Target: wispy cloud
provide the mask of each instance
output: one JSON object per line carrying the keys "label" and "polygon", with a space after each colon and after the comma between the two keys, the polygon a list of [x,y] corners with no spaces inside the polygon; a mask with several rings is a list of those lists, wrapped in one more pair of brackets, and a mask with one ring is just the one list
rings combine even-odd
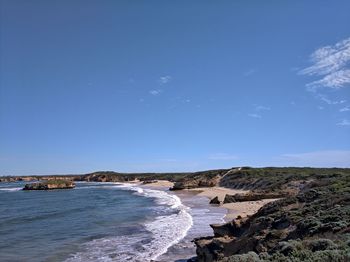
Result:
{"label": "wispy cloud", "polygon": [[233,160],[238,159],[238,156],[225,153],[215,153],[217,154],[213,154],[208,157],[208,159],[213,160]]}
{"label": "wispy cloud", "polygon": [[[161,76],[157,81],[161,86],[166,84],[170,82],[172,79],[172,77],[168,75],[164,76]],[[165,89],[161,87],[160,87],[156,89],[154,89],[149,91],[150,94],[154,96],[160,95]]]}
{"label": "wispy cloud", "polygon": [[257,105],[255,108],[256,111],[262,111],[271,110],[271,108],[266,106]]}
{"label": "wispy cloud", "polygon": [[345,112],[350,111],[350,106],[346,106],[343,108],[339,109],[339,112]]}
{"label": "wispy cloud", "polygon": [[271,108],[266,106],[260,105],[256,105],[255,103],[254,107],[254,111],[256,112],[252,113],[249,113],[248,116],[254,118],[262,118],[262,115],[263,111],[267,111],[271,110]]}
{"label": "wispy cloud", "polygon": [[316,97],[322,101],[328,104],[329,105],[336,105],[346,103],[346,100],[343,99],[339,100],[334,100],[330,99],[325,95],[321,94],[317,94],[317,96]]}
{"label": "wispy cloud", "polygon": [[282,155],[281,160],[289,166],[303,166],[326,167],[350,167],[350,151],[346,150],[327,150],[325,151],[317,151],[304,153],[290,154],[286,154]]}
{"label": "wispy cloud", "polygon": [[318,49],[313,52],[310,57],[310,60],[312,64],[311,66],[299,71],[300,74],[312,76],[317,76],[322,77],[306,85],[310,91],[314,91],[320,87],[326,87],[336,89],[338,89],[350,84],[350,70],[349,66],[350,58],[350,38],[340,41],[332,46],[325,46]]}
{"label": "wispy cloud", "polygon": [[251,70],[248,70],[242,74],[246,77],[247,77],[252,75],[258,71],[255,69],[249,69]]}
{"label": "wispy cloud", "polygon": [[262,116],[258,114],[254,113],[252,113],[248,114],[249,117],[256,118],[261,118]]}
{"label": "wispy cloud", "polygon": [[162,85],[169,83],[172,79],[172,77],[168,75],[164,76],[161,76],[158,80],[158,82]]}
{"label": "wispy cloud", "polygon": [[339,126],[350,126],[350,121],[346,119],[344,119],[336,124]]}
{"label": "wispy cloud", "polygon": [[150,90],[149,92],[150,94],[155,96],[160,94],[160,93],[163,91],[158,89],[156,90]]}

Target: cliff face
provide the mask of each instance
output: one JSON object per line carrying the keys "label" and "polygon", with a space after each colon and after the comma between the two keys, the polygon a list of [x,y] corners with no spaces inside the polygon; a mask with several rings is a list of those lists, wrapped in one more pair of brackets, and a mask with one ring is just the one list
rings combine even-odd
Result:
{"label": "cliff face", "polygon": [[74,185],[73,181],[67,180],[47,180],[49,181],[45,181],[38,183],[34,183],[26,184],[23,189],[24,190],[43,190],[62,189],[71,189],[75,187],[75,183]]}

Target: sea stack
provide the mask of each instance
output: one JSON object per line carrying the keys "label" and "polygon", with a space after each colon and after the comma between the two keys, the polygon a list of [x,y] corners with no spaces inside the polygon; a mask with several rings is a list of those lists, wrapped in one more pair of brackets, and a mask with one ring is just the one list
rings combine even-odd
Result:
{"label": "sea stack", "polygon": [[43,181],[38,183],[34,183],[26,184],[23,189],[24,190],[43,190],[62,189],[71,189],[75,187],[75,185],[73,181],[69,180],[46,180],[48,181]]}

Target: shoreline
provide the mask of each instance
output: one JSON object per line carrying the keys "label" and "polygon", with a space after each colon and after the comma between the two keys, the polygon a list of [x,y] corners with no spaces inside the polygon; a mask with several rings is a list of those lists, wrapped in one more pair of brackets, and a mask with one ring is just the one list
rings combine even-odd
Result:
{"label": "shoreline", "polygon": [[[278,200],[279,199],[262,199],[264,200],[250,201],[220,204],[212,204],[209,206],[215,207],[222,208],[226,209],[227,213],[224,217],[225,222],[229,222],[233,219],[235,219],[239,216],[243,218],[250,216],[254,214],[263,206],[268,203]],[[233,189],[217,186],[212,187],[208,187],[188,189],[178,190],[180,192],[190,192],[195,194],[195,196],[202,196],[207,198],[208,202],[215,197],[218,197],[219,201],[222,203],[224,199],[226,194],[232,195],[239,194],[246,194],[250,192],[250,190]],[[145,184],[143,186],[148,186],[165,190],[173,186],[175,183],[165,180],[159,180],[153,183]],[[177,191],[172,191],[175,193]]]}
{"label": "shoreline", "polygon": [[200,195],[195,191],[184,190],[168,191],[172,184],[171,182],[162,180],[164,181],[154,182],[156,183],[138,184],[140,188],[159,190],[178,197],[183,205],[187,208],[187,212],[192,216],[192,227],[187,231],[185,236],[181,240],[169,247],[166,252],[154,260],[158,262],[168,262],[172,261],[181,262],[185,262],[194,257],[196,257],[196,246],[193,241],[193,239],[205,236],[214,236],[213,231],[209,224],[224,223],[224,218],[227,212],[225,208],[210,205],[207,197]]}

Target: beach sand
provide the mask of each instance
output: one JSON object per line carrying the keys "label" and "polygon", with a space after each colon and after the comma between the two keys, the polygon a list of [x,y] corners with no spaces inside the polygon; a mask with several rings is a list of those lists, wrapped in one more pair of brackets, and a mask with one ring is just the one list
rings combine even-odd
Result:
{"label": "beach sand", "polygon": [[145,186],[156,187],[161,187],[168,188],[173,187],[174,183],[167,180],[156,180],[155,182],[144,184]]}
{"label": "beach sand", "polygon": [[[243,218],[255,214],[261,207],[270,202],[278,200],[279,199],[264,199],[264,200],[229,203],[218,205],[216,206],[227,209],[227,213],[225,217],[225,221],[230,221],[233,219],[237,218],[237,216],[241,216]],[[198,192],[198,195],[208,197],[209,200],[217,196],[220,202],[223,202],[226,194],[234,195],[235,194],[246,194],[250,192],[249,190],[243,190],[233,189],[221,187],[208,187],[206,188],[186,189],[189,191]]]}
{"label": "beach sand", "polygon": [[225,219],[227,222],[237,218],[237,216],[241,216],[242,218],[253,215],[254,214],[263,206],[268,203],[271,202],[278,200],[279,199],[263,199],[265,200],[253,201],[239,202],[233,203],[229,203],[221,205],[221,207],[226,208],[228,211],[225,217]]}
{"label": "beach sand", "polygon": [[[262,200],[256,201],[251,201],[231,203],[216,205],[217,207],[224,208],[228,211],[225,217],[225,221],[230,221],[238,216],[245,217],[250,216],[257,212],[261,207],[270,202],[278,200],[279,199],[266,199]],[[180,190],[194,193],[195,195],[207,197],[209,202],[213,198],[217,196],[220,202],[223,202],[226,194],[234,195],[235,194],[245,194],[251,192],[248,190],[231,189],[230,188],[218,187],[207,187],[190,189]],[[153,183],[146,184],[146,186],[154,187],[163,189],[172,187],[175,183],[165,180],[158,180]]]}
{"label": "beach sand", "polygon": [[211,199],[217,196],[218,196],[219,201],[222,202],[224,199],[226,194],[234,195],[235,194],[242,194],[250,192],[247,190],[240,190],[227,188],[221,187],[216,187],[218,186],[214,187],[207,187],[191,189],[186,189],[189,191],[199,192],[198,193],[198,195],[203,196],[205,196]]}

